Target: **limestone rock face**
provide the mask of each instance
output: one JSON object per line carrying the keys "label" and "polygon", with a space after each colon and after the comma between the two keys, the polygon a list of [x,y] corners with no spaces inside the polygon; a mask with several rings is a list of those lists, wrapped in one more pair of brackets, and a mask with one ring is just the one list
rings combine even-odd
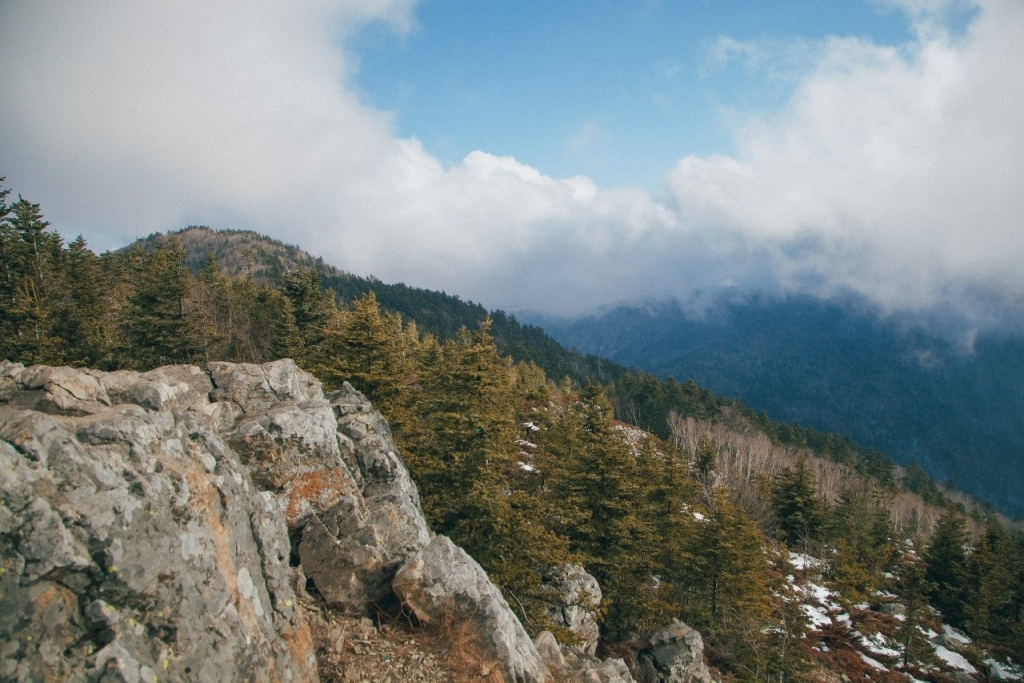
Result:
{"label": "limestone rock face", "polygon": [[425,623],[436,623],[451,619],[458,623],[469,623],[484,656],[492,658],[501,668],[507,681],[518,683],[541,683],[550,680],[550,675],[534,644],[498,590],[489,580],[480,565],[446,537],[438,535],[433,538],[429,545],[402,566],[392,582],[396,595]]}
{"label": "limestone rock face", "polygon": [[598,612],[602,599],[602,593],[597,579],[585,571],[583,566],[573,564],[557,567],[546,575],[542,594],[548,601],[547,613],[557,625],[565,627],[581,641],[573,648],[579,652],[591,656],[595,654],[599,638]]}
{"label": "limestone rock face", "polygon": [[650,639],[650,648],[639,653],[637,665],[637,680],[641,683],[713,683],[714,680],[703,660],[703,641],[700,633],[675,618],[672,623],[656,632]]}
{"label": "limestone rock face", "polygon": [[611,658],[603,660],[581,652],[576,648],[571,649],[558,644],[552,633],[543,630],[533,641],[542,659],[549,671],[556,675],[558,680],[573,683],[636,683],[624,661],[619,658]]}
{"label": "limestone rock face", "polygon": [[29,367],[0,362],[0,680],[77,681],[314,681],[318,675],[308,630],[297,609],[289,564],[290,542],[280,504],[273,493],[259,491],[238,453],[225,441],[221,427],[233,416],[209,398],[211,378],[196,368],[165,368],[146,374],[82,372],[68,368]]}

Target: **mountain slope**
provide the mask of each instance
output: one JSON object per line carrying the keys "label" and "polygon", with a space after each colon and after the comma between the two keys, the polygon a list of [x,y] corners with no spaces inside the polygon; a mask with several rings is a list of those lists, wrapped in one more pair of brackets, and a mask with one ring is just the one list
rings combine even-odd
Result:
{"label": "mountain slope", "polygon": [[964,490],[987,499],[1011,514],[1024,514],[1024,436],[1018,426],[1024,423],[1024,339],[991,335],[979,337],[969,352],[925,330],[881,317],[874,311],[853,301],[838,305],[802,297],[779,301],[720,304],[701,320],[687,315],[677,304],[616,308],[601,315],[568,322],[533,318],[564,345],[665,376],[692,379],[718,393],[734,396],[756,410],[765,410],[772,419],[848,434],[858,442],[884,451],[901,462],[920,461],[936,479],[953,480]]}
{"label": "mountain slope", "polygon": [[[296,247],[249,231],[231,230],[214,230],[201,226],[192,226],[171,234],[179,240],[185,253],[185,261],[195,273],[205,265],[208,254],[212,254],[220,269],[231,276],[251,274],[255,279],[277,283],[288,273],[303,269],[314,269],[321,275],[323,287],[332,289],[340,300],[347,303],[372,291],[384,309],[402,314],[407,320],[415,320],[421,331],[429,332],[443,341],[454,335],[463,327],[474,329],[490,315],[493,321],[491,332],[500,350],[518,361],[533,361],[551,377],[561,378],[567,376],[582,384],[589,382],[609,383],[626,372],[626,368],[602,358],[566,349],[538,327],[521,323],[501,310],[489,312],[481,305],[446,293],[408,286],[403,283],[389,284],[372,277],[360,277],[331,266]],[[166,236],[154,233],[130,246],[151,249]]]}

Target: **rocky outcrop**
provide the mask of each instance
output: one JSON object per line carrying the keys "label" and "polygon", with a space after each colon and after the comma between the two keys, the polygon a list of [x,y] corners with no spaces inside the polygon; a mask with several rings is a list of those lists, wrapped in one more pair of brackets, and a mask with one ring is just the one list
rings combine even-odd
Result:
{"label": "rocky outcrop", "polygon": [[559,680],[569,683],[636,683],[624,661],[619,658],[599,659],[594,656],[583,653],[577,649],[559,645],[551,632],[544,631],[537,635],[534,643],[545,665]]}
{"label": "rocky outcrop", "polygon": [[326,396],[319,382],[288,359],[260,365],[211,363],[205,369],[174,365],[144,373],[91,371],[0,363],[0,680],[81,681],[316,681],[317,667],[307,623],[296,605],[308,577],[327,603],[341,612],[361,616],[370,604],[397,594],[426,622],[444,615],[476,636],[484,656],[494,661],[511,681],[545,681],[550,676],[524,629],[479,565],[447,539],[429,534],[415,486],[399,456],[384,418],[351,385]]}
{"label": "rocky outcrop", "polygon": [[672,623],[656,632],[651,638],[649,648],[638,653],[637,658],[637,680],[641,683],[713,683],[713,679],[703,659],[703,641],[700,633],[679,620],[673,619]]}
{"label": "rocky outcrop", "polygon": [[436,536],[429,545],[400,568],[392,584],[395,592],[420,620],[427,623],[442,623],[446,621],[467,624],[483,656],[496,662],[501,668],[507,680],[519,683],[543,683],[551,678],[534,644],[496,587],[491,583],[478,563],[444,536]]}
{"label": "rocky outcrop", "polygon": [[546,574],[540,597],[548,602],[546,611],[553,623],[570,631],[578,642],[572,648],[582,654],[591,656],[595,654],[600,634],[598,622],[600,605],[603,597],[598,581],[580,565],[572,564],[557,567]]}
{"label": "rocky outcrop", "polygon": [[259,491],[242,459],[223,438],[222,426],[232,423],[232,411],[208,398],[214,387],[207,373],[192,367],[163,368],[152,373],[90,373],[65,368],[23,367],[5,362],[0,363],[0,654],[0,679],[52,681],[314,681],[318,676],[308,630],[297,610],[289,561],[290,543],[283,515],[274,494]]}
{"label": "rocky outcrop", "polygon": [[361,614],[391,593],[390,581],[401,564],[431,540],[416,488],[396,451],[387,422],[363,395],[346,383],[342,390],[325,396],[319,382],[286,359],[263,365],[212,363],[208,366],[215,387],[211,397],[229,406],[235,419],[225,438],[242,456],[258,486],[276,493],[304,571],[330,606],[349,614]]}

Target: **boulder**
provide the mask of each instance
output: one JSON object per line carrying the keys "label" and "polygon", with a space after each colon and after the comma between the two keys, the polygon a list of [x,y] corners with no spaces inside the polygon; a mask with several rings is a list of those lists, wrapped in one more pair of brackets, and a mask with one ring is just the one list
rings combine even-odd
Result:
{"label": "boulder", "polygon": [[639,652],[637,656],[637,680],[641,683],[713,683],[713,678],[703,660],[703,641],[700,633],[679,620],[673,619],[672,623],[656,632],[651,638],[648,648]]}
{"label": "boulder", "polygon": [[[258,491],[237,453],[219,436],[213,416],[205,410],[202,371],[171,369],[146,377],[109,376],[61,368],[31,368],[15,374],[9,366],[1,371],[20,389],[0,403],[0,647],[0,680],[72,680],[315,681],[318,674],[309,632],[296,606],[289,564],[290,544],[282,510],[272,494]],[[105,387],[115,388],[113,400]]]}
{"label": "boulder", "polygon": [[482,655],[496,662],[508,681],[518,683],[542,683],[550,679],[550,675],[536,648],[512,610],[478,563],[444,536],[438,535],[421,551],[414,556],[399,569],[392,583],[393,591],[412,611],[419,620],[425,623],[453,623],[468,624]]}
{"label": "boulder", "polygon": [[602,660],[558,644],[552,633],[543,630],[533,641],[547,669],[561,681],[576,683],[636,683],[625,663],[621,658],[611,658]]}
{"label": "boulder", "polygon": [[554,623],[569,630],[579,641],[572,647],[582,654],[595,655],[599,637],[598,615],[603,596],[597,579],[585,571],[581,565],[570,564],[558,567],[546,573],[540,596],[549,603],[545,611]]}
{"label": "boulder", "polygon": [[3,361],[4,365],[0,375],[0,400],[17,406],[55,415],[85,415],[100,411],[112,403],[101,384],[91,375],[69,367],[32,366],[25,369],[22,365]]}

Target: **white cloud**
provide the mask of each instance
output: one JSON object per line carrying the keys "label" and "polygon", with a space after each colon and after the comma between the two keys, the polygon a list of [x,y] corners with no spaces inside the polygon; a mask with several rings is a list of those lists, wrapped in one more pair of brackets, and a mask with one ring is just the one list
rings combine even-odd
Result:
{"label": "white cloud", "polygon": [[1024,212],[1024,78],[1024,6],[1013,0],[987,0],[963,37],[934,28],[934,15],[914,8],[919,41],[899,48],[882,47],[856,39],[832,38],[812,73],[803,79],[784,111],[770,119],[749,123],[740,132],[738,157],[686,157],[668,175],[682,215],[700,225],[727,229],[772,253],[776,271],[789,287],[814,286],[825,293],[843,288],[856,290],[893,307],[933,306],[977,287],[1024,296],[1024,232],[1019,221]]}
{"label": "white cloud", "polygon": [[84,231],[99,247],[117,246],[138,235],[194,223],[254,229],[302,246],[347,270],[454,292],[492,306],[538,308],[567,314],[619,299],[688,294],[696,286],[852,288],[896,306],[933,302],[973,285],[1024,294],[1024,271],[1014,263],[1024,254],[1024,231],[1020,231],[1023,150],[1021,59],[1023,9],[1013,0],[987,0],[967,34],[954,39],[929,28],[915,44],[897,49],[837,38],[813,51],[816,60],[784,111],[738,130],[741,153],[735,157],[687,157],[668,173],[664,198],[636,189],[601,189],[585,177],[558,180],[510,158],[475,152],[448,168],[416,141],[397,137],[388,114],[361,103],[350,82],[358,62],[345,48],[346,38],[369,22],[386,21],[401,33],[413,26],[412,0],[344,0],[314,3],[147,3],[120,2],[0,4],[0,57],[6,80],[0,90],[0,158],[9,186],[38,202],[65,235]]}

